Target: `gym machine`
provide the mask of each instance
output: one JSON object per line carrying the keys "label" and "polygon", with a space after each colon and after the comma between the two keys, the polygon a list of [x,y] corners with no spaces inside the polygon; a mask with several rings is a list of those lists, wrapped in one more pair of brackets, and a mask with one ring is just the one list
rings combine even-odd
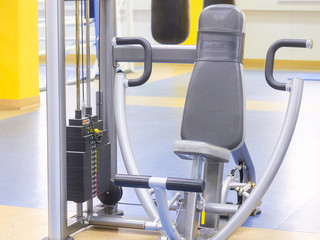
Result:
{"label": "gym machine", "polygon": [[[67,135],[68,131],[77,132],[73,130],[66,130],[64,36],[64,1],[46,0],[47,70],[48,165],[49,232],[48,239],[72,239],[71,234],[89,225],[132,228],[161,231],[162,239],[226,239],[256,210],[277,172],[285,155],[295,128],[302,96],[303,80],[294,78],[290,83],[279,83],[273,77],[273,64],[275,53],[280,47],[312,47],[312,40],[279,40],[269,48],[266,64],[266,79],[269,85],[275,89],[290,92],[286,115],[278,141],[268,166],[259,183],[255,184],[254,168],[244,141],[245,105],[242,81],[242,71],[244,15],[239,9],[231,5],[220,5],[210,6],[201,12],[197,46],[151,45],[143,38],[115,38],[115,0],[100,0],[100,52],[99,56],[101,89],[97,94],[97,106],[99,119],[88,112],[69,121],[71,129],[80,128],[80,136]],[[182,158],[194,162],[190,179],[164,178],[140,176],[132,153],[125,116],[125,88],[141,85],[147,81],[152,69],[152,62],[183,63],[195,63],[188,91],[182,126],[182,140],[175,143],[175,153]],[[67,136],[75,142],[88,141],[83,139],[87,137],[92,141],[95,149],[103,151],[102,158],[109,161],[102,164],[104,175],[109,178],[100,192],[90,192],[91,196],[77,195],[69,198],[70,185],[67,163]],[[105,201],[110,200],[109,193],[113,192],[120,197],[122,190],[113,184],[124,187],[134,187],[141,202],[149,217],[145,221],[117,215],[117,205],[107,206],[103,204],[92,206],[92,197],[104,193]],[[123,72],[116,73],[115,63],[120,61],[144,62],[144,74],[138,79],[127,79]],[[116,175],[117,134],[123,156],[129,175]],[[208,99],[213,102],[224,96],[211,94],[215,87],[227,90],[226,98],[220,104],[229,104],[220,111],[218,105],[212,104],[206,111]],[[222,181],[223,166],[233,154],[237,167]],[[73,218],[67,219],[67,199],[77,202],[77,213]],[[235,204],[227,204],[226,200],[229,190],[236,192],[239,201]],[[195,125],[192,119],[197,116],[201,119],[201,114],[211,122]],[[227,137],[212,138],[211,131],[223,132]],[[178,191],[173,198],[167,201],[166,190]],[[219,226],[221,215],[230,218],[224,226]],[[222,76],[225,81],[207,78],[213,75],[211,71],[215,71],[214,75]],[[177,211],[177,217],[174,222],[170,216],[169,210]],[[72,151],[85,152],[76,144],[72,144]],[[221,111],[216,120],[212,120],[212,112]],[[81,204],[87,200],[87,212],[83,211]],[[209,93],[200,96],[197,92],[207,89]],[[211,21],[218,12],[220,21]],[[156,200],[150,196],[154,191]],[[226,124],[236,127],[229,129]],[[94,188],[91,181],[89,188]],[[235,179],[240,175],[240,181]]]}

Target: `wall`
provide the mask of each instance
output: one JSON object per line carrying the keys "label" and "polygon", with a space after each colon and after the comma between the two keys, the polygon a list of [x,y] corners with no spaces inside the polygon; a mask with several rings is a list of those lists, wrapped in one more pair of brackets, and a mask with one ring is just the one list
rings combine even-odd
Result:
{"label": "wall", "polygon": [[[264,59],[269,45],[275,40],[283,38],[312,38],[314,41],[314,49],[309,51],[304,49],[281,49],[277,55],[277,59],[292,60],[307,60],[320,61],[320,0],[238,0],[236,5],[245,12],[246,18],[246,39],[245,58],[254,59]],[[151,5],[151,0],[133,0],[134,16],[134,35],[144,36],[153,43],[156,43],[152,39],[150,25],[151,15],[150,11]],[[203,0],[197,0],[201,5]],[[198,21],[193,19],[192,21]],[[198,9],[190,8],[196,10]],[[191,16],[196,14],[191,14]]]}
{"label": "wall", "polygon": [[314,42],[314,49],[310,51],[303,49],[284,49],[280,50],[277,56],[278,59],[291,60],[307,60],[320,61],[320,1],[315,0],[311,1],[300,1],[294,0],[290,1],[286,0],[279,1],[275,0],[258,0],[254,1],[250,0],[238,0],[237,4],[244,12],[246,16],[246,39],[245,58],[254,59],[264,59],[269,45],[275,40],[283,38],[312,38]]}
{"label": "wall", "polygon": [[[283,38],[312,38],[314,41],[314,50],[296,49],[281,49],[277,55],[277,59],[292,60],[305,60],[320,61],[320,0],[237,0],[237,5],[246,13],[246,37],[245,58],[250,59],[264,59],[268,48],[273,41]],[[133,18],[134,22],[133,27],[133,35],[147,38],[152,44],[156,44],[151,35],[151,0],[132,0],[134,13]],[[196,27],[198,21],[196,16],[200,8],[194,4],[202,5],[202,0],[190,0],[191,4],[191,17],[193,17],[191,25]],[[125,10],[121,11],[122,18],[121,18],[123,34],[126,35],[126,19]],[[68,29],[66,32],[67,35],[73,36],[73,30]],[[193,40],[188,39],[187,44],[194,42],[195,37],[191,37]],[[40,50],[44,48],[44,41],[40,46]],[[40,17],[45,13],[42,10],[43,14],[39,13]],[[192,31],[196,34],[196,30]],[[71,43],[67,42],[67,45]]]}
{"label": "wall", "polygon": [[0,108],[21,108],[30,105],[39,104],[39,70],[38,65],[39,61],[38,52],[38,27],[37,0],[23,1],[13,0],[11,1],[0,1],[0,74]]}

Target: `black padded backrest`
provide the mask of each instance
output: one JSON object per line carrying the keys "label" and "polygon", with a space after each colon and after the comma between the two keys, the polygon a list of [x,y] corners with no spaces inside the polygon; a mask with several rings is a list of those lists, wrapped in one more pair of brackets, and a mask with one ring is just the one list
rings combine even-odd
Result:
{"label": "black padded backrest", "polygon": [[243,43],[244,43],[244,15],[237,7],[230,5],[212,5],[204,9],[201,14],[199,20],[199,27],[197,43],[197,55],[188,89],[185,105],[182,123],[181,134],[182,139],[187,140],[201,141],[232,150],[238,147],[242,142],[244,138],[245,124],[245,110],[244,89],[242,75]]}

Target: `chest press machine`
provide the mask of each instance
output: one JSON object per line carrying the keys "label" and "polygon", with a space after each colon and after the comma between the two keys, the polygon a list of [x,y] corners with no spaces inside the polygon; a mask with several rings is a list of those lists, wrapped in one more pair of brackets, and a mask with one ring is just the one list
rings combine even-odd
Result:
{"label": "chest press machine", "polygon": [[[238,227],[243,223],[248,216],[256,211],[264,194],[270,185],[278,170],[288,148],[295,128],[301,101],[303,85],[303,79],[293,79],[291,83],[286,84],[277,82],[273,77],[274,54],[279,47],[311,47],[311,42],[307,40],[279,40],[272,45],[268,52],[266,66],[266,79],[269,85],[276,89],[291,92],[286,116],[279,139],[267,169],[259,184],[255,186],[255,178],[253,165],[250,158],[236,159],[240,156],[249,156],[244,142],[245,128],[245,98],[243,78],[243,57],[245,16],[239,9],[230,5],[216,5],[205,8],[200,15],[196,55],[194,66],[186,97],[181,129],[181,140],[174,142],[174,153],[182,159],[192,161],[191,179],[161,178],[140,175],[135,163],[127,129],[125,107],[125,88],[138,86],[144,84],[149,78],[151,71],[152,47],[142,38],[116,38],[117,45],[136,44],[141,44],[145,51],[145,73],[138,79],[126,79],[125,73],[117,73],[115,87],[115,114],[119,142],[123,158],[129,175],[115,175],[114,182],[118,186],[135,188],[139,199],[153,222],[146,223],[146,229],[155,230],[165,230],[165,235],[160,239],[226,239]],[[223,182],[223,165],[228,162],[233,150],[235,159],[238,164]],[[235,190],[241,199],[237,204],[227,204],[226,201],[229,190]],[[178,193],[171,200],[167,201],[165,190],[174,190],[188,192],[183,195]],[[232,219],[219,230],[220,215],[230,215]],[[177,210],[177,221],[173,221],[169,213],[170,209]],[[150,191],[141,190],[145,188],[150,188],[154,190],[156,200],[151,199]],[[236,177],[237,170],[247,176],[239,181]]]}
{"label": "chest press machine", "polygon": [[[65,129],[64,49],[63,30],[64,26],[62,14],[64,10],[61,1],[47,1],[47,8],[52,11],[47,11],[48,38],[47,43],[47,75],[48,135],[49,223],[49,239],[73,239],[69,235],[88,225],[98,225],[135,228],[160,231],[162,236],[158,239],[226,239],[243,223],[250,214],[256,214],[261,200],[279,169],[292,138],[299,112],[303,88],[303,80],[294,78],[290,83],[279,83],[273,77],[273,67],[275,52],[282,47],[312,48],[312,40],[279,40],[270,47],[267,56],[265,73],[268,84],[275,89],[290,92],[286,115],[280,135],[268,166],[259,183],[256,184],[254,167],[244,141],[245,125],[245,99],[242,70],[245,19],[243,13],[237,7],[230,5],[216,5],[205,8],[200,15],[197,47],[152,46],[143,38],[115,38],[111,45],[111,39],[115,36],[113,23],[108,25],[107,33],[103,32],[108,17],[109,23],[114,13],[114,0],[105,0],[100,3],[100,20],[100,78],[104,95],[98,94],[99,118],[104,120],[104,128],[107,128],[111,147],[111,160],[116,158],[116,133],[117,133],[122,155],[129,175],[117,175],[114,170],[116,163],[111,163],[110,174],[117,187],[107,184],[110,191],[124,187],[133,187],[150,220],[139,220],[108,214],[105,206],[88,207],[87,211],[67,220],[66,208]],[[140,175],[134,157],[129,137],[126,119],[125,88],[141,86],[149,79],[152,69],[152,62],[179,62],[177,54],[184,57],[183,63],[195,63],[186,98],[181,130],[181,140],[174,142],[174,153],[184,160],[193,162],[190,179],[170,178],[162,178]],[[139,79],[127,79],[125,74],[121,72],[115,73],[115,61],[144,61],[144,72]],[[223,181],[223,165],[228,162],[231,155],[237,165]],[[238,200],[235,204],[225,202],[231,189],[237,194]],[[171,200],[167,201],[166,190],[178,191]],[[220,226],[222,216],[229,218],[225,225]],[[172,220],[170,211],[177,211],[176,220]],[[111,80],[105,81],[109,73]],[[151,197],[154,192],[155,200]]]}

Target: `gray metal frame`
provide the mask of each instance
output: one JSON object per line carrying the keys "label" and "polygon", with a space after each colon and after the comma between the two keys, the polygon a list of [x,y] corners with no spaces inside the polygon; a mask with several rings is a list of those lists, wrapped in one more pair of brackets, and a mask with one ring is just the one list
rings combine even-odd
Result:
{"label": "gray metal frame", "polygon": [[67,200],[66,177],[66,122],[65,89],[65,63],[64,20],[64,1],[46,0],[46,31],[47,75],[47,127],[48,175],[48,207],[49,221],[48,226],[49,230],[48,235],[48,239],[68,239],[67,230]]}
{"label": "gray metal frame", "polygon": [[[77,205],[78,212],[77,216],[67,220],[66,175],[66,126],[65,91],[65,61],[64,22],[64,1],[46,0],[46,15],[47,81],[47,89],[48,159],[48,199],[49,228],[48,239],[71,239],[68,235],[84,227],[84,220],[91,217],[83,214],[82,205]],[[99,38],[100,51],[105,54],[99,54],[101,91],[98,95],[99,115],[109,132],[110,141],[112,145],[111,156],[112,160],[111,176],[115,175],[117,167],[117,140],[115,121],[113,112],[114,102],[114,70],[113,53],[116,61],[131,61],[136,62],[143,61],[144,52],[141,46],[117,46],[113,52],[112,40],[115,35],[115,0],[104,0],[99,2],[100,6],[100,40]],[[193,63],[196,55],[195,46],[166,46],[156,45],[152,47],[153,51],[153,62],[180,63]],[[125,220],[123,225],[129,227],[140,222],[132,220],[127,222]],[[151,223],[147,223],[147,228],[156,230]],[[92,210],[92,202],[88,202],[89,213]],[[95,218],[101,218],[97,215]]]}
{"label": "gray metal frame", "polygon": [[[119,143],[120,147],[124,160],[125,165],[127,170],[129,174],[134,175],[140,175],[139,171],[136,165],[135,158],[133,153],[131,144],[129,134],[126,115],[125,93],[126,91],[127,81],[126,77],[124,73],[116,73],[116,84],[114,89],[115,95],[115,100],[114,113],[116,120],[117,124],[116,128],[117,128]],[[159,218],[156,207],[151,197],[150,191],[145,189],[141,189],[137,188],[135,191],[139,200],[142,204],[146,212],[151,220],[155,220]]]}
{"label": "gray metal frame", "polygon": [[114,103],[114,95],[113,91],[114,87],[114,83],[115,71],[113,59],[113,51],[112,40],[116,34],[116,16],[115,18],[116,11],[116,7],[115,0],[99,0],[99,23],[100,21],[99,30],[99,46],[100,52],[105,54],[99,54],[99,63],[100,67],[99,69],[101,88],[102,100],[99,105],[100,108],[99,113],[99,118],[104,121],[104,128],[108,130],[109,138],[111,146],[111,159],[113,160],[111,163],[111,177],[113,177],[117,170],[117,137],[115,123],[115,118],[113,113]]}
{"label": "gray metal frame", "polygon": [[303,88],[304,81],[301,79],[294,78],[291,83],[291,90],[285,118],[280,135],[269,163],[259,183],[250,194],[248,198],[240,208],[233,216],[226,225],[226,226],[219,231],[217,233],[212,239],[227,239],[246,219],[254,209],[255,209],[270,186],[280,167],[282,163],[292,138],[298,117],[302,98]]}
{"label": "gray metal frame", "polygon": [[[89,224],[126,227],[151,230],[162,230],[161,224],[146,220],[138,220],[113,216],[105,217],[102,208],[98,206],[95,207],[95,214],[87,214],[82,217],[73,217],[67,221],[66,156],[66,133],[65,78],[64,6],[64,0],[46,0],[46,39],[47,61],[47,101],[48,175],[48,229],[48,239],[53,240],[73,239],[68,236]],[[117,137],[114,110],[114,90],[115,72],[113,60],[120,61],[143,61],[143,51],[141,47],[135,46],[129,47],[117,46],[113,52],[112,40],[115,35],[115,0],[100,0],[100,51],[105,54],[99,54],[101,91],[98,95],[98,103],[100,107],[100,116],[109,132],[110,141],[112,145],[111,156],[112,161],[111,176],[115,175],[117,167]],[[302,96],[303,80],[299,79],[293,79],[288,107],[282,131],[267,169],[259,184],[250,194],[246,194],[247,200],[234,215],[225,227],[220,230],[212,239],[226,239],[248,216],[260,201],[274,178],[282,162],[289,145],[297,120]],[[153,46],[153,62],[188,63],[193,63],[195,58],[195,46]],[[207,205],[208,212],[220,214],[221,212],[234,213],[237,209],[223,205]],[[192,193],[187,199],[194,208],[197,195]],[[163,192],[156,192],[162,200],[161,206],[165,207],[166,203]],[[170,224],[171,231],[167,233],[175,238],[180,238]],[[188,238],[193,238],[195,232],[188,226]],[[254,171],[252,167],[249,171],[249,178],[254,179]],[[158,218],[157,214],[151,214],[154,219]],[[191,213],[197,215],[195,209]],[[160,214],[168,215],[166,211]],[[250,158],[249,168],[252,163]],[[191,222],[196,221],[196,216]],[[152,202],[152,208],[156,207]],[[165,216],[161,218],[168,219]]]}
{"label": "gray metal frame", "polygon": [[[162,63],[186,63],[193,64],[196,57],[196,46],[170,45],[152,45],[152,52],[153,56],[152,61]],[[131,46],[115,46],[114,57],[115,61],[122,62],[144,62],[144,51],[142,47],[137,45],[133,45]]]}

